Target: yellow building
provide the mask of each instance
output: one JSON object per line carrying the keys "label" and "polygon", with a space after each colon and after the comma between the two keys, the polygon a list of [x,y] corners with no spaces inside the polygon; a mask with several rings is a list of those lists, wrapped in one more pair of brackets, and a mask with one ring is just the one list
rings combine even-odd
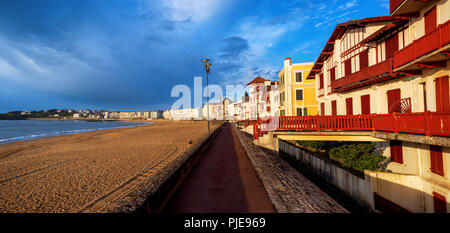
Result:
{"label": "yellow building", "polygon": [[279,75],[280,111],[280,116],[313,116],[318,115],[319,111],[318,103],[316,96],[315,79],[307,79],[307,78],[314,64],[315,63],[304,63],[292,64],[290,57],[284,60],[284,66]]}

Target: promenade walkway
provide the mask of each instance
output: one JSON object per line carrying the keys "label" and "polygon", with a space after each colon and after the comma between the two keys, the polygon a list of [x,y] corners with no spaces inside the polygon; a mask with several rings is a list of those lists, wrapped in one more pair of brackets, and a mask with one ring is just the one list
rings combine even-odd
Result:
{"label": "promenade walkway", "polygon": [[343,207],[281,159],[270,156],[251,144],[249,140],[227,123],[220,132],[202,157],[166,206],[165,212],[174,213],[270,213],[274,212],[287,213],[343,213],[348,212]]}

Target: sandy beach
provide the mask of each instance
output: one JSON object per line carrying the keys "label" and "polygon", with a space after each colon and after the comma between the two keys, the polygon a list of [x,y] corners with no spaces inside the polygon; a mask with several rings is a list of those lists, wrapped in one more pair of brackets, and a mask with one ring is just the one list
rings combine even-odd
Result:
{"label": "sandy beach", "polygon": [[[108,212],[115,211],[127,201],[132,201],[131,193],[153,190],[171,170],[175,166],[186,157],[189,151],[197,144],[206,138],[207,130],[207,122],[180,122],[156,121],[154,125],[100,131],[49,138],[3,145],[0,145],[0,212]],[[216,128],[219,124],[212,124],[212,129]]]}

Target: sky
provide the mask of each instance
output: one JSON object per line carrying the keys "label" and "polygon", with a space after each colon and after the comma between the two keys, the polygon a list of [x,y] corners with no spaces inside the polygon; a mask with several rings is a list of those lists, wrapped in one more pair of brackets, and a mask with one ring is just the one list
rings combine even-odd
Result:
{"label": "sky", "polygon": [[92,109],[144,111],[170,108],[178,98],[171,97],[171,91],[174,86],[181,84],[194,88],[194,77],[205,77],[205,72],[200,59],[210,58],[212,65],[208,83],[219,85],[244,85],[258,76],[275,81],[286,57],[291,57],[293,63],[314,62],[337,24],[346,21],[389,14],[389,0],[383,0],[163,0],[1,0],[0,5],[0,113],[17,110],[64,109]]}

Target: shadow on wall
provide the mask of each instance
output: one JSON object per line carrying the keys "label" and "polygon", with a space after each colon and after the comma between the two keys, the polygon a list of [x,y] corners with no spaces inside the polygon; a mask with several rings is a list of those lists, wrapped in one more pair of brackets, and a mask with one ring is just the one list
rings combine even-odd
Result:
{"label": "shadow on wall", "polygon": [[368,210],[377,212],[394,213],[422,213],[447,212],[450,206],[446,201],[448,198],[448,190],[439,186],[437,186],[418,176],[370,171],[364,171],[364,177],[341,167],[333,161],[320,156],[315,155],[307,150],[297,147],[291,143],[280,140],[279,145],[280,156],[287,156],[296,160],[301,164],[331,184],[351,197],[360,205]]}

